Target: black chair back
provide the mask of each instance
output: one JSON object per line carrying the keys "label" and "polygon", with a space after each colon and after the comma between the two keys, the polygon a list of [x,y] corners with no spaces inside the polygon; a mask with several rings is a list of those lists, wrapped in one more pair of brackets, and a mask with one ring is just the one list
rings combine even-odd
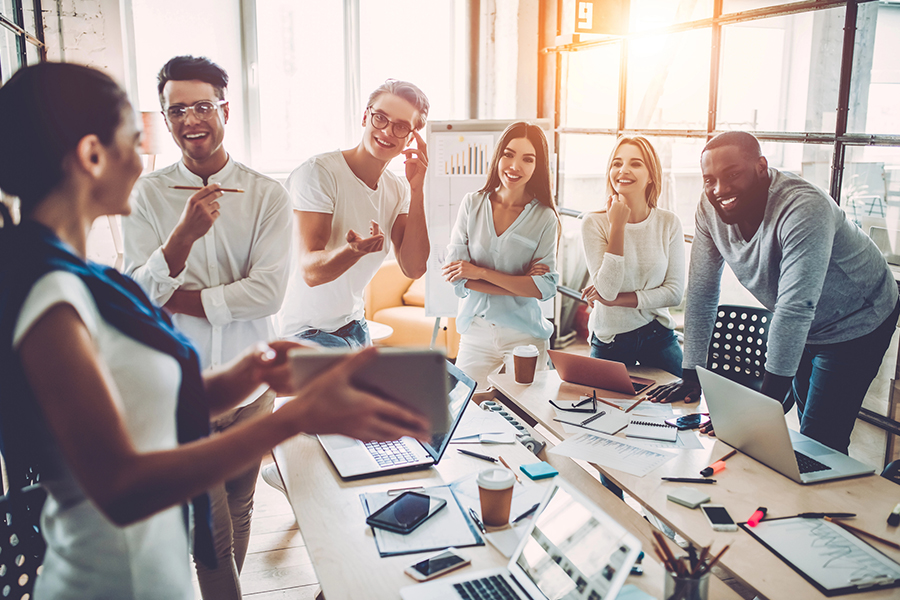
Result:
{"label": "black chair back", "polygon": [[764,374],[768,333],[773,314],[767,309],[733,305],[720,305],[717,310],[716,322],[708,350],[707,366],[709,370],[757,391],[761,390]]}
{"label": "black chair back", "polygon": [[0,532],[0,592],[4,598],[19,599],[32,598],[34,585],[43,562],[46,546],[39,527],[41,511],[46,497],[46,492],[38,483],[21,489],[16,489],[4,496],[0,497],[0,516],[2,516],[2,532]]}

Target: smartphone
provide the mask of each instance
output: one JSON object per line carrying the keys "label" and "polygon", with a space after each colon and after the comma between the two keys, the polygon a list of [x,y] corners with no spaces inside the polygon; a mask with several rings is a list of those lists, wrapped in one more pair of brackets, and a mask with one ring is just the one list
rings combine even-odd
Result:
{"label": "smartphone", "polygon": [[715,504],[703,504],[699,506],[705,515],[713,530],[718,531],[737,531],[738,527],[734,521],[730,516],[724,506]]}
{"label": "smartphone", "polygon": [[692,413],[694,414],[684,415],[676,418],[666,419],[666,423],[681,430],[686,430],[693,429],[704,426],[710,422],[709,416],[701,413]]}
{"label": "smartphone", "polygon": [[463,556],[454,548],[451,547],[444,551],[415,564],[411,565],[405,569],[405,573],[417,581],[426,581],[463,566],[470,564],[471,560]]}
{"label": "smartphone", "polygon": [[405,492],[366,518],[366,523],[373,527],[377,527],[401,534],[407,534],[414,530],[427,519],[446,505],[446,500],[439,498],[435,498],[415,492]]}

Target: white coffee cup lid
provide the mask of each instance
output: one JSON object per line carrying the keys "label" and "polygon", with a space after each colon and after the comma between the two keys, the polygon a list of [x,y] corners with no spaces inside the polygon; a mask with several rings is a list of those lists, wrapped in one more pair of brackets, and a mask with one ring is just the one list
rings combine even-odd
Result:
{"label": "white coffee cup lid", "polygon": [[500,490],[510,488],[514,483],[515,474],[510,470],[505,468],[494,467],[485,469],[479,472],[477,479],[477,485],[482,488],[489,490]]}
{"label": "white coffee cup lid", "polygon": [[513,351],[514,356],[525,357],[537,357],[539,354],[539,352],[535,345],[524,345],[515,347]]}

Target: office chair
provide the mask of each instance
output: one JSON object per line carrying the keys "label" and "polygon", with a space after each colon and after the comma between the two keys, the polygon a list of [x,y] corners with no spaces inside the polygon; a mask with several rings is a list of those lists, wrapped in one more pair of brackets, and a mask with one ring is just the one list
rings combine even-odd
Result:
{"label": "office chair", "polygon": [[708,350],[707,369],[757,391],[761,389],[765,372],[765,364],[768,333],[772,318],[772,313],[763,308],[732,305],[719,305],[715,325]]}
{"label": "office chair", "polygon": [[890,480],[899,485],[900,485],[900,460],[894,460],[885,467],[882,472],[881,476]]}
{"label": "office chair", "polygon": [[0,591],[4,598],[23,599],[32,597],[34,585],[44,559],[46,544],[40,531],[40,515],[47,494],[40,484],[34,483],[39,478],[32,470],[24,475],[25,482],[30,484],[23,487],[21,479],[17,476],[18,486],[13,482],[5,496],[0,497]]}

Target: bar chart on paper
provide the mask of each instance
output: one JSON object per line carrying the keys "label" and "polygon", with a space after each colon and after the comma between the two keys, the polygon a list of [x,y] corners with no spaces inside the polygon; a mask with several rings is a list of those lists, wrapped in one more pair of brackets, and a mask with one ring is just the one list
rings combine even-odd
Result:
{"label": "bar chart on paper", "polygon": [[438,139],[437,150],[437,175],[442,176],[474,175],[483,177],[487,175],[493,150],[494,136],[481,134],[471,135],[457,134],[455,135],[443,135]]}

